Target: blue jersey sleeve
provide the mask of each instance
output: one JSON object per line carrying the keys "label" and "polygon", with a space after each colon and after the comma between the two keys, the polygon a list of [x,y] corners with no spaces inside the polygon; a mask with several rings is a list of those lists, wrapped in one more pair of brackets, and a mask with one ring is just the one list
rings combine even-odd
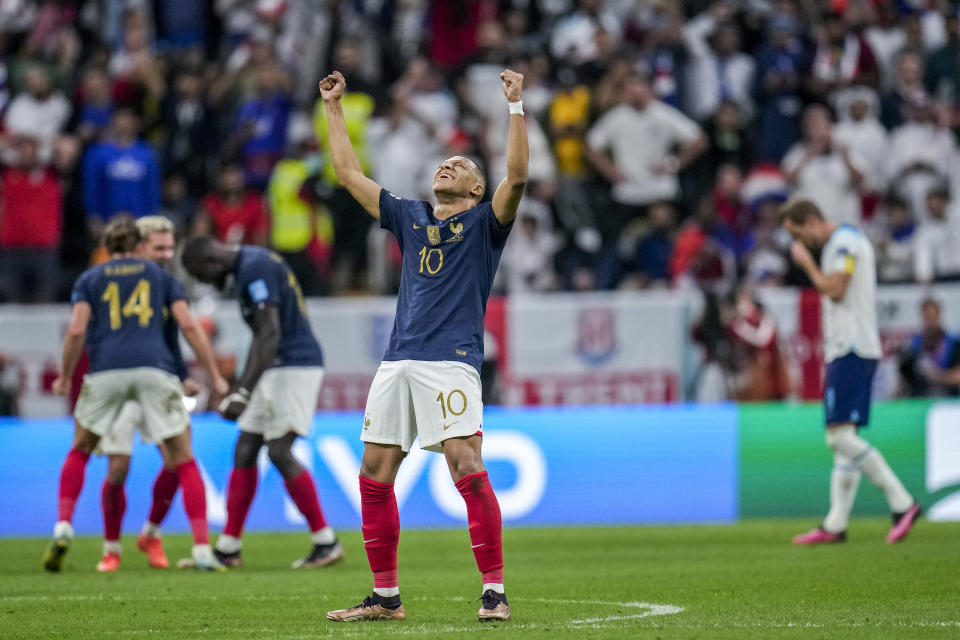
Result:
{"label": "blue jersey sleeve", "polygon": [[497,218],[493,210],[492,204],[488,202],[478,205],[480,209],[488,219],[487,223],[492,243],[495,248],[501,249],[504,247],[515,220],[506,225],[502,225]]}
{"label": "blue jersey sleeve", "polygon": [[167,293],[165,304],[168,307],[179,300],[185,300],[186,298],[185,291],[181,282],[171,275],[165,272],[163,272],[166,277],[167,283],[166,289]]}
{"label": "blue jersey sleeve", "polygon": [[95,302],[94,296],[91,295],[90,290],[90,281],[91,277],[90,273],[85,273],[75,282],[74,287],[71,293],[71,304],[75,304],[78,302],[86,302],[92,306],[94,306]]}
{"label": "blue jersey sleeve", "polygon": [[379,197],[380,224],[381,228],[387,229],[397,235],[402,227],[401,222],[403,217],[404,199],[394,195],[385,189],[382,189]]}
{"label": "blue jersey sleeve", "polygon": [[250,301],[253,306],[261,307],[267,305],[279,306],[281,302],[281,282],[277,275],[279,265],[269,264],[264,260],[243,269],[238,273],[237,286],[240,293]]}

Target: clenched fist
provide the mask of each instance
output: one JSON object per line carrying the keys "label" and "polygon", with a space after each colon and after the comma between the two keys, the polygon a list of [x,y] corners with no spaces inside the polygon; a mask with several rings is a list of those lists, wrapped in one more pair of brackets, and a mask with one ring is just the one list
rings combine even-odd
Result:
{"label": "clenched fist", "polygon": [[522,91],[523,75],[508,69],[500,74],[504,94],[509,102],[519,102],[522,98]]}
{"label": "clenched fist", "polygon": [[335,71],[319,82],[319,87],[323,101],[332,101],[339,100],[342,96],[345,90],[346,84],[344,77],[339,71]]}

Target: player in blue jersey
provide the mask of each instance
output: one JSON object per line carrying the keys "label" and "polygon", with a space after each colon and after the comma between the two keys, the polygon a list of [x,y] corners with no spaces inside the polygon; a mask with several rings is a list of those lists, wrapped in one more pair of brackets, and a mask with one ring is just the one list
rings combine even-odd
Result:
{"label": "player in blue jersey", "polygon": [[[126,505],[125,482],[128,475],[135,433],[143,421],[143,413],[138,401],[130,399],[125,403],[111,429],[99,442],[97,451],[108,457],[108,471],[101,490],[101,501],[104,519],[104,554],[97,566],[97,571],[108,572],[119,570],[121,562],[120,532]],[[137,543],[138,548],[146,554],[150,567],[167,568],[169,564],[161,541],[160,526],[168,511],[179,485],[176,468],[162,443],[157,443],[164,462],[153,485],[152,504]],[[141,241],[137,251],[138,257],[152,261],[165,268],[169,268],[174,256],[175,243],[174,224],[163,216],[146,216],[135,221]],[[180,349],[178,325],[172,317],[167,317],[165,323],[165,340],[173,356],[177,375],[182,381],[186,395],[193,396],[202,390],[189,376]],[[216,369],[213,352],[204,333],[200,332],[195,336],[205,344],[197,356],[208,370],[216,371],[211,383],[219,395],[226,395],[229,391],[229,385]]]}
{"label": "player in blue jersey", "polygon": [[233,276],[242,316],[254,334],[249,353],[236,390],[223,400],[219,409],[224,418],[237,421],[240,431],[234,451],[234,466],[228,486],[226,527],[216,543],[215,555],[227,566],[241,565],[241,534],[258,482],[257,458],[262,447],[266,445],[270,459],[283,477],[288,493],[310,526],[313,545],[309,554],[293,563],[294,568],[327,566],[343,558],[343,550],[332,528],[326,523],[311,474],[293,457],[292,446],[298,436],[306,437],[311,429],[324,373],[322,351],[308,323],[305,303],[298,282],[288,265],[275,253],[254,246],[228,247],[205,235],[187,240],[181,257],[185,268],[200,281],[224,287],[229,276]]}
{"label": "player in blue jersey", "polygon": [[101,438],[108,435],[124,403],[131,398],[139,402],[143,415],[140,431],[145,440],[163,442],[177,473],[194,536],[193,558],[198,569],[220,568],[209,546],[204,485],[191,449],[182,385],[176,374],[176,363],[165,338],[166,317],[171,314],[193,349],[201,354],[206,343],[198,337],[202,330],[191,318],[180,283],[160,266],[134,256],[140,237],[132,220],[120,219],[109,224],[103,238],[111,260],[84,272],[74,285],[72,316],[64,339],[62,368],[52,390],[66,396],[78,361],[86,344],[91,363],[75,408],[76,429],[72,447],[62,467],[59,494],[59,511],[53,539],[42,561],[47,571],[59,571],[73,536],[72,515],[83,484],[86,464]]}
{"label": "player in blue jersey", "polygon": [[522,75],[506,69],[500,76],[510,112],[506,159],[508,175],[497,187],[490,202],[483,202],[486,181],[477,163],[460,155],[445,160],[434,174],[433,189],[437,204],[400,198],[364,176],[347,134],[340,100],[346,86],[343,76],[337,71],[319,83],[329,126],[331,158],[339,181],[372,216],[395,235],[402,251],[402,273],[395,320],[389,345],[369,392],[361,437],[365,444],[360,472],[363,540],[374,579],[373,594],[356,607],[328,612],[328,620],[339,621],[404,619],[405,613],[399,594],[396,556],[400,522],[393,484],[401,462],[418,436],[421,448],[444,453],[453,479],[466,503],[473,552],[482,577],[482,606],[478,612],[479,620],[508,620],[511,612],[504,593],[500,510],[482,461],[482,405],[479,373],[483,352],[484,312],[497,267],[524,191],[528,170],[528,147],[522,108]]}

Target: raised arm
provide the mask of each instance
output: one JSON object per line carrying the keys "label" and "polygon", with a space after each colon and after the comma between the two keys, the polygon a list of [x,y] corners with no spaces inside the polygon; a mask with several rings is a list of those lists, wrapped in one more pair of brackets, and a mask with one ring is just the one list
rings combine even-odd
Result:
{"label": "raised arm", "polygon": [[357,158],[348,135],[341,103],[341,99],[346,85],[345,80],[340,72],[336,71],[322,80],[319,86],[325,109],[329,134],[329,154],[338,180],[362,207],[375,218],[380,218],[379,202],[381,186],[363,174],[361,166]]}
{"label": "raised arm", "polygon": [[528,175],[529,154],[527,137],[522,109],[522,74],[507,69],[500,75],[504,94],[510,104],[510,114],[506,161],[507,175],[499,184],[492,198],[492,207],[497,220],[503,225],[509,225],[514,219],[525,188]]}

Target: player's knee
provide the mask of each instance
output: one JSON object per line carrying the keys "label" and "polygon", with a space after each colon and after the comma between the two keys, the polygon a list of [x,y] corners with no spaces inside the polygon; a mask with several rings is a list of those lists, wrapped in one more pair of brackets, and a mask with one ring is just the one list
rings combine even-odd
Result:
{"label": "player's knee", "polygon": [[234,455],[234,466],[237,468],[247,468],[255,466],[260,449],[263,443],[262,439],[259,435],[241,432],[236,443]]}
{"label": "player's knee", "polygon": [[828,428],[826,435],[826,442],[828,447],[836,453],[849,457],[853,457],[858,454],[861,447],[862,440],[857,436],[855,426],[848,424]]}
{"label": "player's knee", "polygon": [[294,477],[302,471],[302,467],[293,455],[289,442],[283,441],[275,441],[268,443],[268,455],[271,461],[284,478],[289,478]]}
{"label": "player's knee", "polygon": [[107,481],[112,484],[116,485],[120,485],[124,484],[129,471],[129,457],[125,456],[109,457],[107,476]]}

